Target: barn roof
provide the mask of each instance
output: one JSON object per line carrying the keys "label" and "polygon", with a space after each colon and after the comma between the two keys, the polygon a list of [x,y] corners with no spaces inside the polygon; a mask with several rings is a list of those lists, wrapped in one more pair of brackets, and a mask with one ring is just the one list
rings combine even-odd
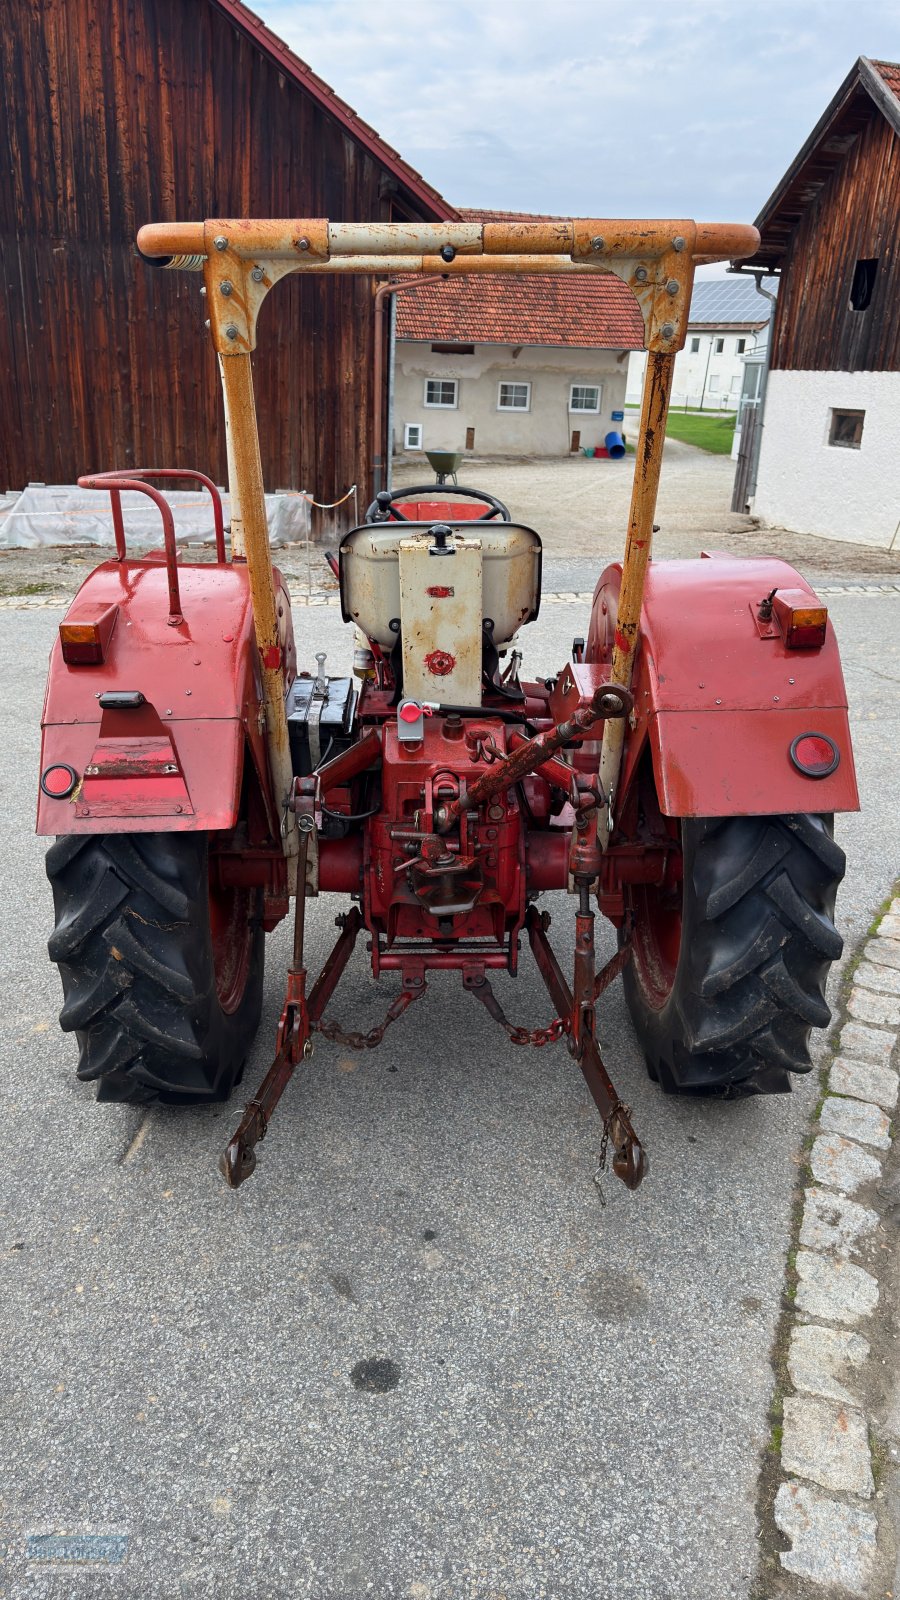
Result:
{"label": "barn roof", "polygon": [[[397,295],[397,337],[402,339],[454,343],[462,342],[580,348],[643,349],[644,333],[640,311],[630,290],[613,275],[538,275],[504,276],[498,275],[459,277],[419,293]],[[460,209],[461,219],[472,221],[547,221],[548,216],[529,213]]]}
{"label": "barn roof", "polygon": [[458,215],[456,210],[321,78],[241,0],[213,0],[214,4],[288,77],[300,86],[344,127],[346,131],[387,168],[400,186],[429,220],[455,220]]}
{"label": "barn roof", "polygon": [[860,56],[757,218],[755,223],[761,234],[761,243],[755,255],[742,265],[771,270],[779,266],[802,214],[813,201],[845,156],[859,134],[871,120],[874,106],[900,136],[900,64],[872,60]]}

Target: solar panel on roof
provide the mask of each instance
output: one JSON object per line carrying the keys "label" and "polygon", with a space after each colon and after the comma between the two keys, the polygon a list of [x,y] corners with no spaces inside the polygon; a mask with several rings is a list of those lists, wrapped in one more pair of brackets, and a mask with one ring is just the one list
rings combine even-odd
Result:
{"label": "solar panel on roof", "polygon": [[[764,322],[768,320],[771,310],[770,301],[758,294],[753,279],[734,276],[718,280],[704,280],[695,282],[690,307],[690,323]],[[777,279],[763,279],[763,286],[773,292],[777,290]]]}

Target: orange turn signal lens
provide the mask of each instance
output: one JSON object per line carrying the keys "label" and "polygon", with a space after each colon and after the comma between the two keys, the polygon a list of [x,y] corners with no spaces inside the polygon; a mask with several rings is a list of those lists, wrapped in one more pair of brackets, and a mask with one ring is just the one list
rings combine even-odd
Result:
{"label": "orange turn signal lens", "polygon": [[826,607],[815,601],[815,597],[803,591],[795,590],[781,590],[773,596],[772,609],[787,648],[821,648],[825,642],[828,613]]}
{"label": "orange turn signal lens", "polygon": [[98,665],[104,661],[118,613],[118,606],[113,604],[91,619],[73,621],[65,620],[58,626],[63,659],[69,665]]}

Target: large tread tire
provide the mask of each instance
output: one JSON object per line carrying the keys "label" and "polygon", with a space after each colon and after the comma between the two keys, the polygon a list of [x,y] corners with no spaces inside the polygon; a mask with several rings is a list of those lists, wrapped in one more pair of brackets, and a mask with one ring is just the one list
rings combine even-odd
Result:
{"label": "large tread tire", "polygon": [[845,869],[845,855],[833,839],[833,818],[819,814],[682,820],[683,875],[680,942],[667,970],[659,955],[667,940],[658,938],[651,892],[635,889],[630,896],[635,947],[624,976],[625,996],[650,1074],[667,1093],[742,1095],[790,1091],[790,1074],[810,1071],[809,1039],[811,1027],[825,1028],[831,1019],[824,988],[830,966],[844,947],[833,920],[836,891]]}
{"label": "large tread tire", "polygon": [[54,894],[56,924],[48,946],[51,959],[59,965],[64,995],[60,1027],[75,1032],[79,1046],[78,1078],[96,1083],[96,1099],[145,1105],[155,1103],[184,1104],[225,1100],[238,1081],[259,1021],[262,1003],[264,939],[256,892],[245,892],[228,902],[229,931],[215,943],[210,899],[209,842],[207,834],[149,833],[137,835],[62,836],[50,848],[45,863]]}

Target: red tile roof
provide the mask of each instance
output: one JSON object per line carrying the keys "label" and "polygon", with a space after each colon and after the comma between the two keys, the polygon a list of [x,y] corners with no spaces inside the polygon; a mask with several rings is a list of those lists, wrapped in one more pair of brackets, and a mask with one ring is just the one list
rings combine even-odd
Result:
{"label": "red tile roof", "polygon": [[[628,288],[615,276],[501,275],[457,277],[437,286],[397,296],[397,337],[410,340],[623,349],[642,349],[644,341],[643,323],[637,303]],[[460,209],[460,218],[470,221],[546,221],[552,218],[531,213]]]}
{"label": "red tile roof", "polygon": [[515,276],[472,276],[397,296],[397,337],[408,340],[626,349],[643,348],[643,323],[635,300],[627,288],[613,277]]}
{"label": "red tile roof", "polygon": [[900,64],[873,60],[871,64],[895,95],[900,99]]}
{"label": "red tile roof", "polygon": [[365,148],[389,170],[409,196],[416,201],[426,220],[455,220],[459,213],[368,124],[241,0],[213,0],[219,9],[289,77],[321,105]]}

